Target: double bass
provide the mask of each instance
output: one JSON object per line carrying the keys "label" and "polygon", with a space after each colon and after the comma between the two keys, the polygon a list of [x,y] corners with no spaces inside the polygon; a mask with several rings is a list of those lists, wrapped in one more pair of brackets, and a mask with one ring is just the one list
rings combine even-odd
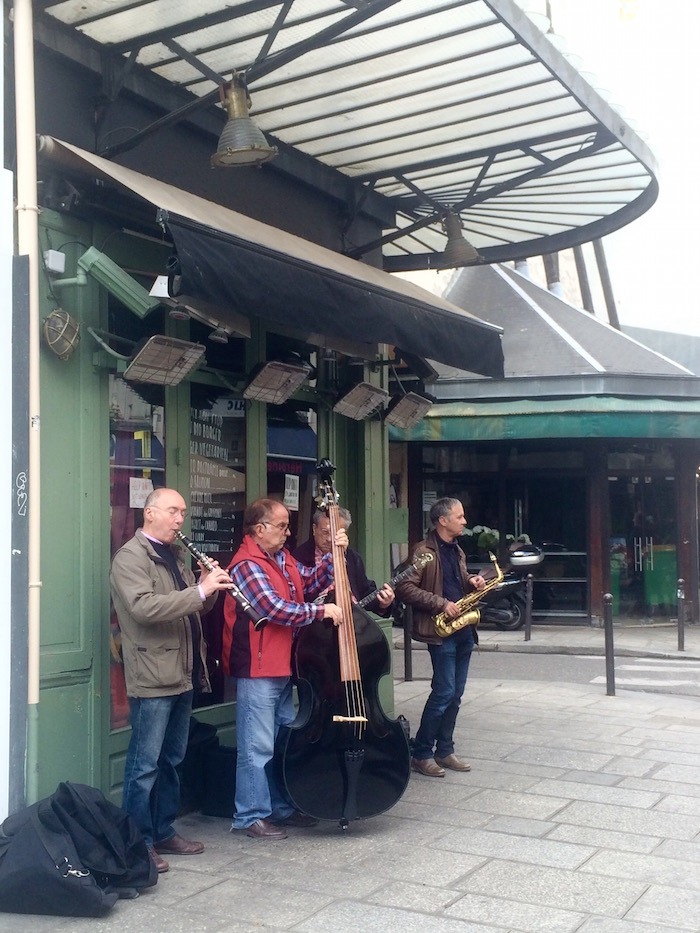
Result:
{"label": "double bass", "polygon": [[390,650],[379,624],[352,600],[345,559],[345,550],[334,543],[339,526],[339,501],[332,482],[333,464],[323,459],[317,466],[321,491],[317,505],[327,511],[330,522],[335,583],[335,602],[343,609],[343,622],[336,627],[327,620],[318,620],[301,629],[295,643],[291,665],[300,703],[295,721],[279,730],[275,759],[278,779],[293,807],[320,820],[337,821],[344,830],[352,820],[376,816],[393,806],[401,798],[410,778],[410,754],[407,731],[401,721],[388,718],[381,706],[377,687],[382,677],[390,672]]}

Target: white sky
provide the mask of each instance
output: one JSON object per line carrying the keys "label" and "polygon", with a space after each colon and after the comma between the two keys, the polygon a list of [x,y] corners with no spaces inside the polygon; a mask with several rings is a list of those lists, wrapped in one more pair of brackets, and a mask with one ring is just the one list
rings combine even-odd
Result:
{"label": "white sky", "polygon": [[658,163],[659,198],[652,208],[635,221],[603,240],[621,324],[700,335],[700,302],[693,275],[700,252],[700,229],[698,225],[700,152],[697,146],[698,93],[700,89],[700,3],[696,0],[551,0],[553,30],[565,38],[570,50],[581,55],[585,62],[578,70],[593,72],[599,80],[588,79],[609,91],[611,100],[621,105],[636,130],[644,136]]}
{"label": "white sky", "polygon": [[[603,241],[620,324],[700,335],[700,299],[693,275],[700,256],[700,135],[698,124],[700,88],[700,0],[550,0],[553,31],[565,39],[569,51],[584,60],[573,64],[595,88],[603,89],[609,102],[645,140],[657,162],[659,198],[647,212]],[[584,247],[597,316],[607,321],[607,313],[597,280],[592,247]],[[450,273],[410,273],[405,276],[440,294],[449,282]],[[547,0],[515,0],[527,11],[545,12]]]}

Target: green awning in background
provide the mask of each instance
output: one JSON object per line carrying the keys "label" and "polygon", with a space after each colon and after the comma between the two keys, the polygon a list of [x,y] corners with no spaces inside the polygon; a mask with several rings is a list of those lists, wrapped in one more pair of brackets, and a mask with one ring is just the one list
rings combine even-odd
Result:
{"label": "green awning in background", "polygon": [[469,441],[544,438],[607,437],[700,438],[700,400],[634,399],[597,397],[479,402],[454,402],[435,405],[423,421],[409,432],[390,427],[390,441]]}

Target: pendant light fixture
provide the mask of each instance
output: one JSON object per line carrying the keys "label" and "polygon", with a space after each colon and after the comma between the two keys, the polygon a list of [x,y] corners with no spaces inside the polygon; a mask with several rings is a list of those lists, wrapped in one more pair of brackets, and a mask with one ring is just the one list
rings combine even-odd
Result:
{"label": "pendant light fixture", "polygon": [[256,166],[273,158],[279,153],[277,147],[269,146],[262,131],[257,127],[249,115],[251,102],[242,73],[234,72],[231,81],[219,88],[222,102],[228,114],[228,119],[220,136],[216,153],[211,158],[212,167]]}

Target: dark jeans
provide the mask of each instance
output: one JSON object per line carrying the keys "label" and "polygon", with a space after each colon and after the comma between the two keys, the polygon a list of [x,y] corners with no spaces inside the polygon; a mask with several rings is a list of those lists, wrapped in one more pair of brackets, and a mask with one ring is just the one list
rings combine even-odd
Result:
{"label": "dark jeans", "polygon": [[180,786],[177,768],[185,756],[189,735],[189,723],[192,707],[193,690],[182,694],[164,697],[144,698],[129,697],[132,732],[125,763],[122,807],[135,821],[148,845],[167,840],[175,834],[173,823],[180,807]]}
{"label": "dark jeans", "polygon": [[431,684],[431,693],[426,703],[415,739],[413,755],[417,759],[427,759],[433,757],[445,758],[454,752],[453,732],[466,683],[469,665],[474,643],[471,627],[466,626],[437,645],[428,644],[433,668],[433,676]]}

